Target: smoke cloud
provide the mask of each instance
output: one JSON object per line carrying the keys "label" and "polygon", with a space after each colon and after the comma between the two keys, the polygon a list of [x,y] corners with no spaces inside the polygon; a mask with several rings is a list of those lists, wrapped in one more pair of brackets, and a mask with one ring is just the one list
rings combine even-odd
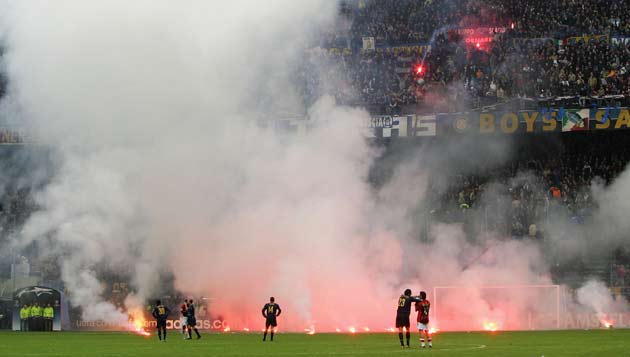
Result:
{"label": "smoke cloud", "polygon": [[[308,43],[312,26],[322,27],[335,17],[335,6],[329,2],[303,2],[278,1],[255,7],[249,2],[211,3],[191,0],[186,6],[165,2],[89,4],[78,1],[65,1],[53,5],[41,2],[11,4],[7,17],[6,57],[12,95],[4,107],[16,107],[37,139],[56,150],[57,173],[49,184],[34,196],[41,210],[33,214],[20,233],[19,242],[22,246],[34,241],[47,246],[47,252],[61,256],[62,275],[73,303],[84,307],[84,318],[120,321],[122,315],[101,299],[100,271],[129,272],[139,301],[158,293],[160,273],[173,272],[176,287],[187,293],[217,298],[211,309],[222,312],[233,324],[245,324],[259,315],[258,305],[274,294],[285,307],[289,329],[320,321],[329,328],[348,323],[367,324],[381,314],[365,306],[378,306],[385,296],[392,297],[391,286],[373,281],[372,276],[392,274],[387,261],[369,265],[369,257],[378,257],[381,249],[399,250],[397,241],[385,233],[373,241],[365,217],[373,207],[366,178],[374,153],[356,129],[368,115],[362,110],[339,107],[326,97],[310,108],[302,108],[287,77],[288,68]],[[289,108],[308,115],[315,128],[302,137],[287,137],[257,126],[261,109]],[[359,293],[364,296],[360,304],[348,297]]]}
{"label": "smoke cloud", "polygon": [[618,299],[610,295],[610,291],[604,283],[598,280],[591,279],[576,291],[576,299],[578,303],[588,311],[595,312],[598,319],[606,328],[616,323],[612,317],[615,312],[624,312],[628,311],[628,303],[623,298]]}

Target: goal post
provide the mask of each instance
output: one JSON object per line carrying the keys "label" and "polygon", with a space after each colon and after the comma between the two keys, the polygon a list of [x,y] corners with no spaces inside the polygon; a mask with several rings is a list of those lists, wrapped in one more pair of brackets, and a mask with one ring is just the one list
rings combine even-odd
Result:
{"label": "goal post", "polygon": [[442,330],[456,331],[495,330],[538,330],[559,329],[561,325],[561,290],[559,285],[520,285],[454,286],[436,286],[433,290],[433,302],[431,312],[432,325]]}

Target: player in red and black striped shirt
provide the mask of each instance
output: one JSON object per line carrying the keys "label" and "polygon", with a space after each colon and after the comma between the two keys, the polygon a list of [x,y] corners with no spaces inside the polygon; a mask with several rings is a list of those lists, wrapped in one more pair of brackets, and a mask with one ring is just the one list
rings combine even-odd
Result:
{"label": "player in red and black striped shirt", "polygon": [[421,301],[415,303],[415,309],[418,313],[417,320],[417,327],[419,331],[420,336],[421,348],[425,348],[425,340],[424,336],[426,336],[429,348],[432,348],[432,339],[429,330],[428,323],[429,325],[429,320],[430,302],[426,298],[426,292],[420,291],[420,297]]}
{"label": "player in red and black striped shirt", "polygon": [[182,305],[181,304],[180,311],[181,317],[182,335],[185,340],[187,336],[187,310],[187,306],[186,299]]}

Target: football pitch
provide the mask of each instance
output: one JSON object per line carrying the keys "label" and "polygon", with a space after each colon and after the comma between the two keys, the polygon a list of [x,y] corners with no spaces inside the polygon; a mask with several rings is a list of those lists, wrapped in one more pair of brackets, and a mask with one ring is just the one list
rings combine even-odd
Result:
{"label": "football pitch", "polygon": [[439,333],[434,336],[434,349],[420,350],[417,336],[412,336],[412,349],[400,349],[397,334],[318,334],[314,335],[296,334],[278,334],[274,342],[262,342],[260,334],[246,333],[204,333],[201,340],[184,341],[178,333],[171,333],[166,343],[158,343],[157,336],[145,337],[129,333],[85,332],[32,333],[0,332],[0,356],[215,356],[392,356],[413,355],[454,356],[598,356],[630,356],[630,330],[591,330],[520,332],[501,332]]}

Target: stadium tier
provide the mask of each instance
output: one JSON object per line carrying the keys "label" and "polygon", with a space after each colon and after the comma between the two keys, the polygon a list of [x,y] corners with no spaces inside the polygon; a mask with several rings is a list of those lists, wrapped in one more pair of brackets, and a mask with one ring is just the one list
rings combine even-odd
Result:
{"label": "stadium tier", "polygon": [[[398,113],[412,107],[417,111],[448,111],[475,108],[526,98],[533,100],[557,97],[573,97],[590,105],[590,98],[613,95],[630,96],[630,40],[629,9],[624,1],[551,2],[543,1],[367,1],[347,1],[342,13],[346,21],[338,28],[327,33],[318,50],[312,52],[298,71],[304,98],[308,102],[330,88],[340,101],[372,106],[376,111]],[[322,79],[315,69],[320,63],[335,64],[339,68],[326,74],[331,78]],[[336,83],[328,88],[322,88],[322,83]],[[348,93],[360,93],[354,97]]]}

